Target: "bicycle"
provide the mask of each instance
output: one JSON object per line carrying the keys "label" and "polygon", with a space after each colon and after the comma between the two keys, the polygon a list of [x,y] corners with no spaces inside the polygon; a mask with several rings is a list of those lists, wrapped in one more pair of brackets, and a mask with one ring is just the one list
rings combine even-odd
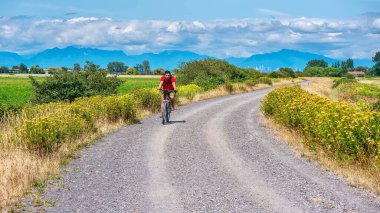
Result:
{"label": "bicycle", "polygon": [[164,96],[163,105],[162,120],[162,124],[164,125],[170,122],[171,105],[170,94],[170,93],[174,92],[175,93],[178,91],[174,90],[164,90],[160,89]]}

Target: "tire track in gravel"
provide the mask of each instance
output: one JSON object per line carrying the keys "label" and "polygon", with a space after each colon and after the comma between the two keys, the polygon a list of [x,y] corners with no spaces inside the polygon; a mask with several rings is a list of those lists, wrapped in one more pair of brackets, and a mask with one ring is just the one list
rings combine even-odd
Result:
{"label": "tire track in gravel", "polygon": [[[172,135],[177,126],[167,125],[159,128],[155,135],[153,135],[152,140],[147,143],[146,153],[146,157],[148,162],[148,170],[150,171],[149,182],[147,191],[149,191],[150,198],[152,202],[152,207],[151,207],[154,212],[185,212],[181,205],[179,205],[178,197],[178,193],[176,189],[171,185],[169,176],[166,170],[167,170],[166,165],[168,160],[165,154],[165,146],[167,146],[169,141],[169,136]],[[187,113],[176,118],[179,120],[185,120],[207,109],[212,107],[225,100],[223,99],[201,107]],[[238,98],[233,96],[226,99],[234,99]]]}
{"label": "tire track in gravel", "polygon": [[254,101],[258,100],[260,96],[253,98],[248,98],[248,100],[243,101],[231,106],[224,110],[215,114],[211,120],[206,125],[205,131],[207,132],[207,142],[222,164],[225,165],[227,170],[235,176],[242,186],[253,198],[257,202],[264,204],[264,208],[269,212],[286,212],[290,213],[303,212],[284,197],[279,195],[278,193],[268,186],[261,176],[259,171],[253,171],[243,162],[241,158],[230,149],[226,140],[227,138],[222,130],[221,124],[226,123],[225,117],[235,111],[239,110],[243,105],[250,104]]}

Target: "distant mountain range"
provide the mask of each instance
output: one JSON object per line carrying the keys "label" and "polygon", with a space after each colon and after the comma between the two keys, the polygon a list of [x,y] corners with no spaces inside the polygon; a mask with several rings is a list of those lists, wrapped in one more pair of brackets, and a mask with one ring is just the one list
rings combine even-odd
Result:
{"label": "distant mountain range", "polygon": [[[179,51],[175,50],[169,51],[164,51],[157,54],[151,53],[146,53],[139,55],[127,55],[122,51],[113,51],[90,48],[79,48],[70,46],[62,49],[58,48],[49,49],[31,56],[21,56],[15,53],[7,52],[0,52],[0,66],[5,66],[10,67],[24,63],[29,67],[33,65],[38,65],[45,68],[66,66],[67,67],[73,67],[73,64],[78,63],[83,66],[86,61],[91,61],[105,68],[109,62],[116,61],[124,62],[128,66],[134,66],[137,64],[141,64],[143,60],[149,60],[152,69],[160,67],[167,69],[177,68],[183,62],[208,58],[216,58],[205,55],[200,55],[196,53],[188,51]],[[330,58],[320,55],[292,50],[284,49],[277,52],[253,55],[246,58],[226,58],[227,61],[240,67],[259,69],[265,71],[275,70],[282,67],[289,67],[295,70],[302,70],[308,61],[314,59],[322,59],[326,61],[330,64],[339,60]],[[371,67],[374,63],[370,60],[361,59],[359,60],[354,60],[354,65]]]}

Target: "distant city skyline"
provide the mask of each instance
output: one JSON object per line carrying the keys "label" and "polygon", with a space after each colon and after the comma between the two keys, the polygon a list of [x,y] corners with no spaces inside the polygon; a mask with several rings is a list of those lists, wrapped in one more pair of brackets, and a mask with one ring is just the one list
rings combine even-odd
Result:
{"label": "distant city skyline", "polygon": [[89,47],[112,50],[122,50],[128,54],[137,54],[149,52],[156,53],[165,50],[185,50],[218,57],[244,57],[255,54],[277,51],[284,48],[316,53],[337,59],[352,58],[363,58],[370,59],[380,48],[380,0],[356,0],[352,1],[334,0],[311,1],[297,0],[280,1],[276,0],[261,1],[257,0],[213,1],[188,0],[180,1],[169,0],[157,1],[149,0],[133,1],[111,0],[107,1],[97,0],[72,1],[40,0],[31,1],[23,0],[16,1],[0,0],[0,51],[16,52],[20,54],[32,54],[50,48],[72,46]]}

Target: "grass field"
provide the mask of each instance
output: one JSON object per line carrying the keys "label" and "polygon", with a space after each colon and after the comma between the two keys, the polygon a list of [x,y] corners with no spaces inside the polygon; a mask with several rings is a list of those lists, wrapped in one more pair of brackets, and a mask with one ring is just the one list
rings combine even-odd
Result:
{"label": "grass field", "polygon": [[[29,79],[28,78],[18,77],[0,77],[0,105],[6,106],[12,108],[16,108],[21,107],[27,103],[29,101],[33,94],[33,89]],[[38,78],[42,80],[44,78]]]}
{"label": "grass field", "polygon": [[159,84],[159,82],[160,76],[146,76],[142,77],[135,76],[131,77],[120,77],[124,82],[118,89],[118,94],[125,94],[131,91],[136,89],[147,88],[153,88],[158,86]]}
{"label": "grass field", "polygon": [[359,80],[360,83],[372,84],[375,85],[380,86],[380,78],[378,77],[374,77],[372,78],[364,78]]}

